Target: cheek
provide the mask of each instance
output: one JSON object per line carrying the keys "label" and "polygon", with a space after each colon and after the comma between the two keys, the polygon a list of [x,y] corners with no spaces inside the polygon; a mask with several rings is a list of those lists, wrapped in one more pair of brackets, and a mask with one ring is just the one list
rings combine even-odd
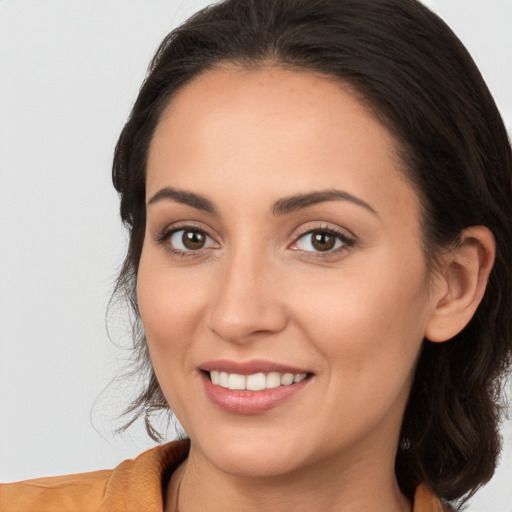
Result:
{"label": "cheek", "polygon": [[153,365],[158,376],[167,370],[159,366],[178,366],[183,363],[187,347],[191,342],[194,332],[200,327],[200,308],[202,289],[182,272],[169,266],[156,251],[147,250],[143,249],[137,279],[137,296],[139,309],[147,340]]}
{"label": "cheek", "polygon": [[191,376],[196,378],[193,365],[190,361],[192,341],[199,326],[198,297],[198,288],[191,285],[178,274],[151,254],[143,253],[137,278],[137,294],[140,314],[144,328],[152,365],[162,391],[172,411],[184,424],[188,424],[189,404],[188,398],[189,392],[187,385]]}
{"label": "cheek", "polygon": [[367,265],[353,267],[320,281],[311,280],[307,287],[308,293],[292,293],[296,298],[296,320],[323,356],[326,365],[337,371],[332,374],[348,376],[377,385],[384,378],[399,385],[399,381],[407,379],[413,368],[422,343],[429,313],[429,297],[426,282],[426,271],[421,253],[414,264],[402,262],[396,257],[383,258],[379,264]]}

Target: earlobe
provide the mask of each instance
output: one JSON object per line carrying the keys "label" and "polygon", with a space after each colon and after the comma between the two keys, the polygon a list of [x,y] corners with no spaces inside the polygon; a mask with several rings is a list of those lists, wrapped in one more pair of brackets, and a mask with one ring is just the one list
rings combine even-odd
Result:
{"label": "earlobe", "polygon": [[455,248],[442,256],[442,268],[437,278],[438,283],[433,292],[433,309],[426,328],[425,337],[432,342],[442,342],[451,339],[467,325],[473,316],[484,295],[488,279],[494,262],[495,252],[495,242],[493,234],[486,226],[472,226],[462,231],[459,242]]}

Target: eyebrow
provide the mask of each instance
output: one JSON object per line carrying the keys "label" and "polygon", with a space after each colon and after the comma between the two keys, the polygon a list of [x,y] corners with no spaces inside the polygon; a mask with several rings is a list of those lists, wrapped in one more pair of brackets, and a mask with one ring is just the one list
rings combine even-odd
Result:
{"label": "eyebrow", "polygon": [[272,211],[274,215],[282,215],[286,214],[321,203],[331,201],[348,201],[361,207],[378,216],[378,214],[375,209],[363,200],[345,191],[334,189],[319,191],[299,195],[295,195],[277,200],[272,207]]}
{"label": "eyebrow", "polygon": [[[378,216],[376,210],[363,200],[345,191],[334,189],[317,191],[304,194],[294,195],[277,200],[273,205],[271,210],[274,215],[278,216],[288,214],[320,203],[332,201],[348,201],[367,210],[372,213]],[[180,190],[169,187],[165,187],[154,194],[147,203],[148,206],[164,200],[170,200],[193,207],[193,208],[217,215],[218,211],[212,202],[204,196],[188,191]]]}
{"label": "eyebrow", "polygon": [[148,202],[148,206],[164,200],[170,200],[193,207],[193,208],[215,214],[218,214],[217,210],[211,201],[203,196],[195,193],[176,189],[169,187],[165,187],[154,194]]}

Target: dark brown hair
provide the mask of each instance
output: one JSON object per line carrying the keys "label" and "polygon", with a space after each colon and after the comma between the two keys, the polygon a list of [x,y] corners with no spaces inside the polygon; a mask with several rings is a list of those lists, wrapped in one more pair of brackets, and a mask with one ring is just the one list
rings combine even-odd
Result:
{"label": "dark brown hair", "polygon": [[152,412],[168,408],[151,366],[136,302],[136,278],[145,229],[145,167],[151,139],[161,113],[176,91],[203,72],[225,62],[244,67],[272,65],[305,70],[329,76],[351,86],[399,141],[405,172],[421,195],[425,252],[432,262],[440,249],[454,243],[462,229],[472,225],[484,225],[491,229],[497,241],[497,256],[485,296],[469,326],[447,343],[424,342],[404,419],[396,462],[397,481],[408,496],[421,481],[428,484],[439,497],[454,501],[472,494],[493,475],[499,450],[500,387],[512,354],[512,167],[510,142],[497,108],[475,64],[459,40],[441,19],[415,0],[227,0],[200,11],[165,38],[150,65],[149,72],[117,144],[113,167],[113,182],[121,197],[121,215],[130,232],[129,248],[115,291],[126,294],[135,313],[134,344],[140,371],[147,371],[147,387],[127,410],[134,418],[144,416],[150,436],[159,437],[150,422]]}

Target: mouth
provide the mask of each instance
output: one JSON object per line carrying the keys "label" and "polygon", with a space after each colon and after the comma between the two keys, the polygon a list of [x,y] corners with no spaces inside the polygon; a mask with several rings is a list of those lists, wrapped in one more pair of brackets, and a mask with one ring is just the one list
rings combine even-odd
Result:
{"label": "mouth", "polygon": [[293,397],[301,393],[311,382],[314,374],[303,369],[261,361],[253,361],[245,363],[237,363],[229,361],[216,361],[203,364],[200,369],[205,392],[208,398],[217,406],[230,413],[249,415],[259,414],[279,406]]}
{"label": "mouth", "polygon": [[291,373],[271,372],[265,373],[261,372],[246,375],[234,373],[230,373],[223,371],[214,370],[210,371],[203,371],[214,385],[227,389],[234,390],[261,391],[268,389],[272,389],[284,386],[290,386],[301,382],[308,377],[308,373]]}

